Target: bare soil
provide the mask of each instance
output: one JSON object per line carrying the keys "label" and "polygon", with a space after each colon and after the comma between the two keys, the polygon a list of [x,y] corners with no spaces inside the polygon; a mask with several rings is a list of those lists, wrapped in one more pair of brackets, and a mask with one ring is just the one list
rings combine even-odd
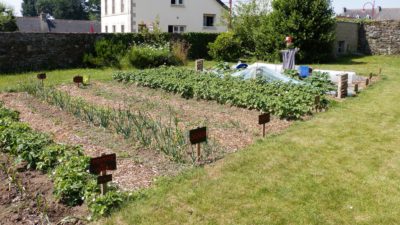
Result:
{"label": "bare soil", "polygon": [[0,178],[3,182],[0,182],[0,225],[21,224],[21,225],[42,224],[85,224],[87,214],[87,210],[85,206],[80,206],[71,208],[58,203],[53,196],[53,185],[48,176],[37,171],[21,170],[13,166],[9,158],[0,152]]}

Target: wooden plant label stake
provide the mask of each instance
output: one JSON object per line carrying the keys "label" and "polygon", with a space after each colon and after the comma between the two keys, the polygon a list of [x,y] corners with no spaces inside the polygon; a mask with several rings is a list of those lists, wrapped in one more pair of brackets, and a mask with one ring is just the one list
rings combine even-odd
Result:
{"label": "wooden plant label stake", "polygon": [[348,94],[348,74],[343,74],[339,75],[338,92],[337,90],[338,96],[336,97],[341,98],[346,98]]}
{"label": "wooden plant label stake", "polygon": [[354,92],[357,94],[359,91],[359,85],[357,82],[354,86]]}
{"label": "wooden plant label stake", "polygon": [[103,153],[101,157],[93,158],[91,158],[90,163],[89,172],[93,174],[100,175],[97,180],[98,185],[100,185],[101,190],[101,194],[104,195],[107,191],[107,183],[111,181],[112,181],[112,175],[107,175],[107,170],[116,170],[116,154],[111,154],[107,155]]}
{"label": "wooden plant label stake", "polygon": [[258,118],[259,122],[258,121],[259,125],[263,125],[263,137],[265,137],[266,133],[266,124],[270,122],[270,113],[266,113],[259,115],[259,120]]}
{"label": "wooden plant label stake", "polygon": [[192,145],[196,145],[197,143],[197,160],[199,163],[201,156],[201,143],[206,142],[207,142],[207,129],[206,127],[202,127],[196,129],[190,130],[189,134],[189,138]]}
{"label": "wooden plant label stake", "polygon": [[315,103],[315,108],[316,112],[319,112],[320,106],[320,96],[316,96],[315,98],[315,102],[314,105]]}
{"label": "wooden plant label stake", "polygon": [[204,59],[199,59],[195,61],[195,70],[201,72],[204,70]]}
{"label": "wooden plant label stake", "polygon": [[369,87],[370,81],[370,79],[368,77],[365,82],[367,83],[365,83],[367,87],[368,85]]}
{"label": "wooden plant label stake", "polygon": [[42,86],[44,86],[44,81],[47,77],[46,73],[39,73],[41,74],[37,74],[37,80],[38,78],[41,82]]}
{"label": "wooden plant label stake", "polygon": [[75,76],[73,79],[73,82],[77,84],[78,87],[81,86],[79,85],[83,83],[83,77],[78,75],[79,76]]}

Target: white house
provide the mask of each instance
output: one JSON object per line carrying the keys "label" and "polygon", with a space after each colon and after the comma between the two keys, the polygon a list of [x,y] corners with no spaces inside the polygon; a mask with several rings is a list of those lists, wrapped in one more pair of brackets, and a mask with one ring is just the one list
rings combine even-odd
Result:
{"label": "white house", "polygon": [[101,16],[102,32],[107,33],[114,33],[137,32],[142,28],[146,27],[151,30],[157,21],[161,31],[174,33],[191,32],[222,32],[227,30],[227,25],[222,21],[222,16],[229,8],[220,0],[101,0]]}

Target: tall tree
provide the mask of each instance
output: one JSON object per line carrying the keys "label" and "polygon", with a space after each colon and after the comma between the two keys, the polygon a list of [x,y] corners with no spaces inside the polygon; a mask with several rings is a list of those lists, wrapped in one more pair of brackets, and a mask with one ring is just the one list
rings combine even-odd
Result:
{"label": "tall tree", "polygon": [[57,19],[70,19],[83,20],[88,19],[88,14],[85,10],[84,0],[37,0],[36,6],[38,11],[39,12],[43,12],[48,13],[55,17]]}
{"label": "tall tree", "polygon": [[36,9],[36,4],[37,0],[23,0],[22,5],[22,11],[21,11],[23,16],[28,16],[33,17],[38,16],[37,7]]}
{"label": "tall tree", "polygon": [[268,21],[266,21],[267,26],[264,32],[267,36],[266,41],[270,43],[274,48],[274,53],[267,49],[269,53],[277,55],[280,49],[284,48],[284,42],[285,36],[292,36],[294,39],[294,45],[300,49],[299,56],[300,61],[305,62],[323,62],[328,60],[332,57],[334,40],[335,40],[335,25],[334,12],[332,8],[330,0],[275,0],[271,3],[273,8]]}
{"label": "tall tree", "polygon": [[88,12],[90,21],[91,20],[100,20],[101,14],[101,0],[86,0],[85,4],[86,6],[86,7],[85,11]]}
{"label": "tall tree", "polygon": [[15,17],[13,13],[13,9],[0,2],[0,32],[11,32],[16,31],[18,30],[18,26],[17,26]]}
{"label": "tall tree", "polygon": [[57,19],[78,19],[83,20],[87,19],[96,20],[100,20],[100,0],[23,0],[22,7],[22,12],[23,16],[38,16],[38,13],[44,12],[52,15]]}

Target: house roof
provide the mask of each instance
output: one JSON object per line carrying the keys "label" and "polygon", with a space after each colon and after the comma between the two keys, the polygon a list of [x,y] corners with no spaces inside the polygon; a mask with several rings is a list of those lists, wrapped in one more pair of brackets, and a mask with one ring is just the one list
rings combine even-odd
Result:
{"label": "house roof", "polygon": [[216,0],[220,5],[226,9],[230,9],[229,8],[226,4],[221,1],[223,0]]}
{"label": "house roof", "polygon": [[17,17],[16,20],[19,30],[19,32],[26,32],[41,33],[45,32],[60,33],[89,33],[92,31],[95,33],[101,33],[101,23],[97,21],[72,20],[64,20],[60,19],[50,20],[43,21],[40,17]]}
{"label": "house roof", "polygon": [[362,19],[370,17],[371,19],[378,20],[400,20],[400,8],[380,8],[376,9],[375,10],[374,15],[372,19],[372,9],[365,9],[367,10],[359,9],[347,9],[342,12],[342,13],[338,15],[339,17],[356,18],[360,18]]}

